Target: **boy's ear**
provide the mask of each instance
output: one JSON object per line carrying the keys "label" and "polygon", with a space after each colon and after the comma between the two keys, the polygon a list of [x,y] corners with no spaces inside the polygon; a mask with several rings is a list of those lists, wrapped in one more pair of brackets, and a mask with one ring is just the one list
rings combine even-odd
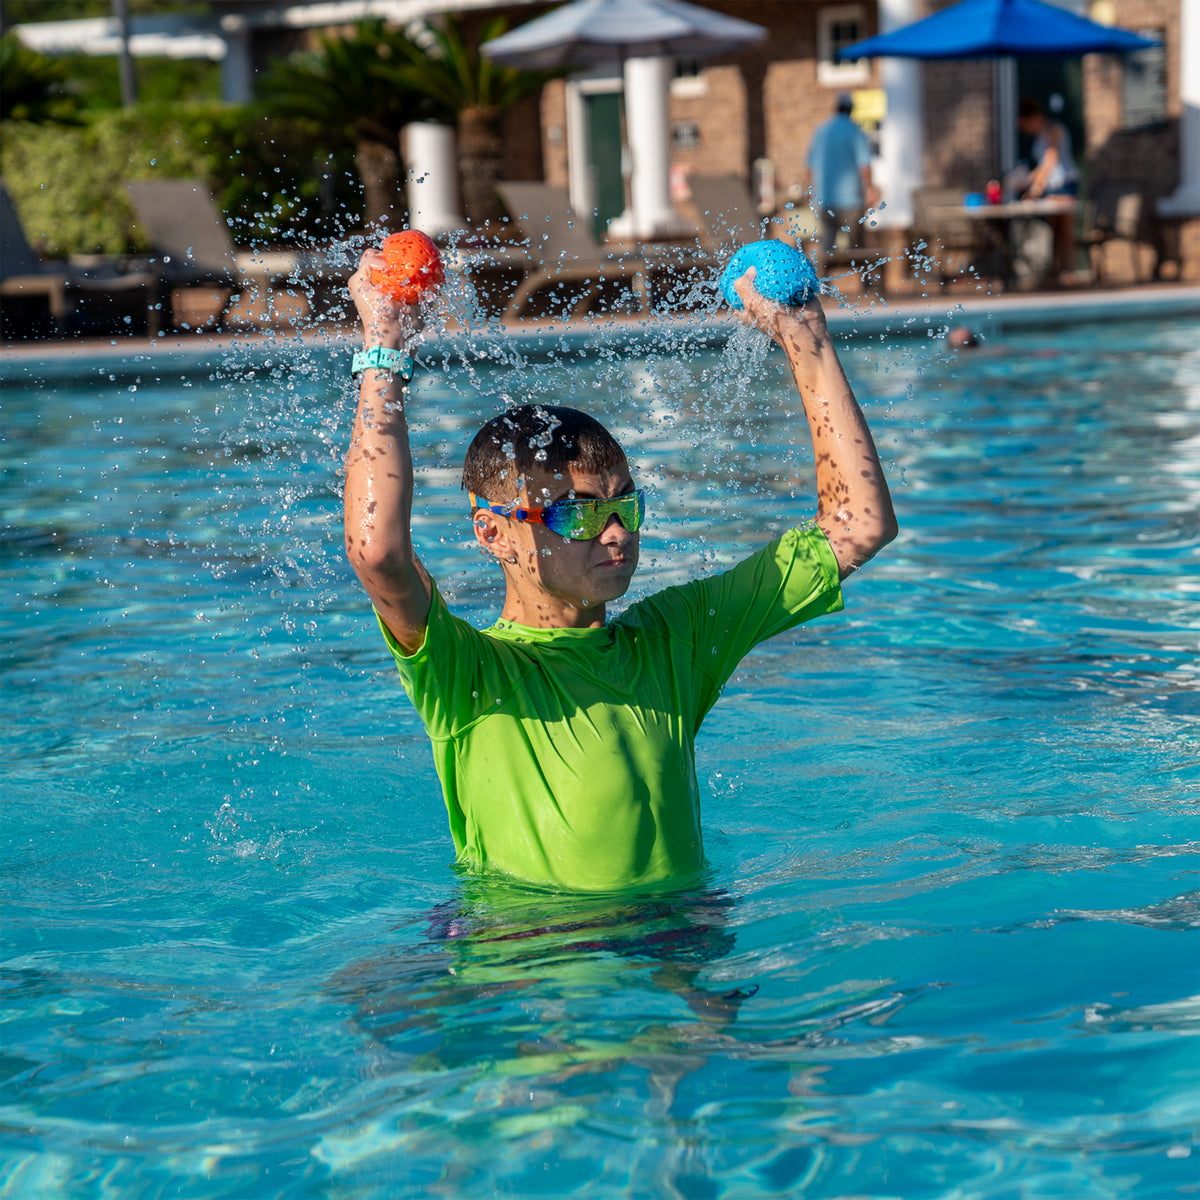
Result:
{"label": "boy's ear", "polygon": [[502,561],[511,555],[507,534],[506,523],[502,523],[494,513],[482,509],[476,512],[472,520],[474,534],[477,542],[484,553]]}

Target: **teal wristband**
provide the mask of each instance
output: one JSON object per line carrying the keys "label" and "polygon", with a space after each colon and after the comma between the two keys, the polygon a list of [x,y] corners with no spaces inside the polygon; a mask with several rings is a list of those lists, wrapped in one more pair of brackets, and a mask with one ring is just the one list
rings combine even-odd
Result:
{"label": "teal wristband", "polygon": [[374,346],[369,349],[356,352],[352,360],[352,374],[356,375],[368,369],[388,370],[400,376],[403,381],[407,382],[411,379],[414,367],[413,359],[402,351],[381,346]]}

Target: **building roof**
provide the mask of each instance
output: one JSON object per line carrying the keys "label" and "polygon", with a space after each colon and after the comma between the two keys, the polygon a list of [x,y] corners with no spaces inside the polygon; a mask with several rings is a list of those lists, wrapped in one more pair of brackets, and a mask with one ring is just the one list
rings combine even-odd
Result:
{"label": "building roof", "polygon": [[[252,6],[239,4],[236,9],[217,16],[200,17],[177,14],[131,18],[130,52],[136,57],[156,57],[224,59],[229,37],[251,29],[306,28],[345,24],[368,18],[380,18],[403,25],[439,12],[464,11],[497,7],[496,0],[314,0],[307,2],[282,0]],[[48,55],[88,54],[96,56],[115,55],[121,52],[120,26],[115,17],[26,23],[12,28],[27,47]],[[506,0],[505,7],[534,4],[540,0]]]}

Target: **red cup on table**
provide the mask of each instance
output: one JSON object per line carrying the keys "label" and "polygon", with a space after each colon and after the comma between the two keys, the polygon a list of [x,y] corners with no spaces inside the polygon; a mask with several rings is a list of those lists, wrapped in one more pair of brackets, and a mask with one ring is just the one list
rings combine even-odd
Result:
{"label": "red cup on table", "polygon": [[993,205],[1001,203],[1002,197],[1002,188],[999,180],[991,180],[986,184],[985,193],[988,203]]}

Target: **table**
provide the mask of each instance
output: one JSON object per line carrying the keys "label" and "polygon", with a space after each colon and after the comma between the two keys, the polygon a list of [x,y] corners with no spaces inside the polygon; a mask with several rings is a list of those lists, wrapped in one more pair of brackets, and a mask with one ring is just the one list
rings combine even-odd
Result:
{"label": "table", "polygon": [[1050,218],[1064,214],[1074,214],[1078,209],[1078,199],[1072,196],[1054,196],[1035,199],[1012,201],[998,204],[964,205],[954,210],[957,215],[979,223],[987,237],[988,248],[997,252],[1001,266],[1001,275],[1006,285],[1016,281],[1017,254],[1013,243],[1012,230],[1014,223],[1025,220]]}

